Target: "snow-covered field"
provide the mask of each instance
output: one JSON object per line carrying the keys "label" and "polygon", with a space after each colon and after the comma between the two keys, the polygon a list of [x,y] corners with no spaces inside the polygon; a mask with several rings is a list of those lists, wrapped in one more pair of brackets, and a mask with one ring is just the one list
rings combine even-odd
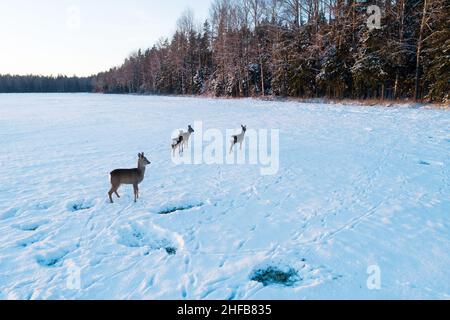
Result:
{"label": "snow-covered field", "polygon": [[[233,100],[79,94],[0,95],[0,299],[323,299],[327,298],[388,299],[450,299],[450,112],[402,107],[391,108]],[[202,120],[204,128],[233,129],[244,123],[250,128],[280,129],[280,166],[277,175],[262,176],[258,165],[176,165],[171,162],[170,137],[174,129],[186,126]],[[131,186],[121,187],[122,198],[110,205],[107,200],[108,174],[112,169],[135,166],[140,151],[144,151],[151,162],[141,187],[141,198],[135,205]]]}

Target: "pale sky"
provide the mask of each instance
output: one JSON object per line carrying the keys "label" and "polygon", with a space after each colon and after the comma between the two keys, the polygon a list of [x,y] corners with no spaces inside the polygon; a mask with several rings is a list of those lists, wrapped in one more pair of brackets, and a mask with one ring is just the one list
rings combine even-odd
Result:
{"label": "pale sky", "polygon": [[208,17],[211,0],[60,0],[0,0],[0,74],[26,74],[55,75],[60,74],[84,76],[107,70],[111,67],[120,65],[129,54],[137,49],[150,47],[162,37],[171,36],[175,30],[177,19],[186,8],[193,9],[196,21],[201,23]]}

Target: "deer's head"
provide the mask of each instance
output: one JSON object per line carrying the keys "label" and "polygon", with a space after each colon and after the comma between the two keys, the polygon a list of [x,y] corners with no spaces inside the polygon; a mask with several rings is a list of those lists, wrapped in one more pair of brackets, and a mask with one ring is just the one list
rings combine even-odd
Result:
{"label": "deer's head", "polygon": [[188,132],[190,133],[194,133],[194,130],[191,126],[190,124],[188,127]]}
{"label": "deer's head", "polygon": [[140,167],[144,167],[152,163],[145,157],[145,156],[143,152],[138,154],[138,166]]}
{"label": "deer's head", "polygon": [[247,128],[245,124],[245,126],[243,125],[241,125],[242,131],[245,132],[246,132]]}

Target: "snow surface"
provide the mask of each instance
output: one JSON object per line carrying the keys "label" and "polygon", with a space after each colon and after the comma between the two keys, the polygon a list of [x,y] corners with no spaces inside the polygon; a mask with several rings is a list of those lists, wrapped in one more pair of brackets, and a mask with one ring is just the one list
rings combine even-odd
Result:
{"label": "snow surface", "polygon": [[[392,108],[238,100],[80,94],[0,95],[0,299],[339,299],[343,298],[370,299],[450,299],[450,111],[398,107]],[[183,128],[197,120],[202,120],[205,128],[232,129],[243,123],[250,128],[280,128],[280,170],[275,176],[262,176],[257,165],[176,165],[171,162],[170,135],[175,128]],[[141,185],[141,199],[134,204],[132,187],[121,187],[122,198],[110,205],[107,200],[108,174],[112,169],[136,166],[137,154],[142,150],[152,162]],[[252,280],[252,274],[268,269],[295,270],[295,281],[268,285]],[[367,285],[369,268],[374,265],[380,269],[381,289],[371,291]],[[79,274],[79,286],[73,286],[73,274]]]}

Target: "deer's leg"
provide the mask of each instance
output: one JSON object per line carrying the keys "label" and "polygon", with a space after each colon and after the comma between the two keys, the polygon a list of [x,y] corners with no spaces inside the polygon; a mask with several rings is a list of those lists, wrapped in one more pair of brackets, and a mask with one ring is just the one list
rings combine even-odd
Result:
{"label": "deer's leg", "polygon": [[240,144],[240,150],[242,150],[242,141]]}
{"label": "deer's leg", "polygon": [[134,193],[134,202],[137,202],[138,186],[137,185],[133,185]]}
{"label": "deer's leg", "polygon": [[111,203],[113,203],[112,195],[114,191],[114,187],[112,187],[108,193],[109,197]]}
{"label": "deer's leg", "polygon": [[118,193],[118,186],[114,191],[114,192],[119,199],[120,197],[120,195]]}
{"label": "deer's leg", "polygon": [[229,151],[230,155],[232,153],[234,144],[232,143],[231,142],[230,153]]}

